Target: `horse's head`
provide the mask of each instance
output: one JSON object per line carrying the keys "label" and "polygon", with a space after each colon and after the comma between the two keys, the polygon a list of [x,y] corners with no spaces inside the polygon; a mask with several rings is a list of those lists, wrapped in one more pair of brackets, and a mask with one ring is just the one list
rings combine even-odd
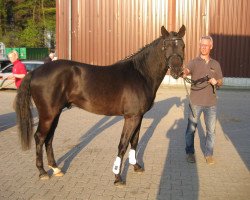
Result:
{"label": "horse's head", "polygon": [[170,70],[170,74],[173,78],[177,79],[178,78],[182,75],[182,68],[184,57],[184,51],[185,45],[183,41],[183,36],[185,35],[185,31],[186,29],[184,25],[179,29],[179,31],[178,33],[174,32],[170,32],[170,33],[166,30],[164,26],[161,27],[161,31],[163,40],[163,43],[162,50],[166,52],[165,53],[166,60]]}

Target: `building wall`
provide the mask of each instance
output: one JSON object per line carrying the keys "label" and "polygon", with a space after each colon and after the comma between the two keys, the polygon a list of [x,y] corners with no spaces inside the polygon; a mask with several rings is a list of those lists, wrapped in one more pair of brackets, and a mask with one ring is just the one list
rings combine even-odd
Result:
{"label": "building wall", "polygon": [[59,58],[70,59],[91,64],[104,65],[109,65],[137,51],[144,46],[160,36],[160,28],[163,24],[170,31],[178,31],[182,24],[186,25],[187,31],[184,40],[186,45],[185,54],[185,63],[192,58],[198,55],[199,51],[199,38],[205,34],[211,34],[214,39],[214,44],[213,57],[220,61],[224,75],[228,77],[250,77],[250,63],[249,59],[250,37],[249,24],[246,19],[250,19],[248,10],[250,10],[250,4],[248,0],[241,0],[237,1],[231,0],[139,0],[70,0],[66,1],[62,0],[57,0],[57,50]]}
{"label": "building wall", "polygon": [[246,77],[250,78],[250,21],[249,23],[250,15],[250,2],[247,0],[237,0],[239,1],[231,0],[210,0],[210,5],[209,13],[210,17],[209,26],[209,32],[214,40],[214,47],[213,55],[216,59],[220,61],[221,65],[223,66],[224,76],[231,77]]}
{"label": "building wall", "polygon": [[[70,12],[69,14],[70,9],[69,2],[71,1],[60,0],[56,0],[56,50],[58,55],[57,56],[61,59],[70,59],[69,51],[71,51],[70,46],[70,38],[71,32],[69,28],[70,28]],[[78,19],[73,19],[76,20]]]}

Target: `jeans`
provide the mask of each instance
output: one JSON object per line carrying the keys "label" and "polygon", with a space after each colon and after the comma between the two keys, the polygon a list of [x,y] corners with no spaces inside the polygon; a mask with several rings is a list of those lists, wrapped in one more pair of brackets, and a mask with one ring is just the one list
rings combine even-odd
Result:
{"label": "jeans", "polygon": [[205,148],[204,156],[211,156],[213,155],[213,151],[215,140],[215,136],[216,116],[216,106],[209,106],[211,107],[203,106],[199,106],[193,105],[193,110],[196,115],[196,117],[194,118],[191,111],[191,109],[189,113],[188,122],[186,133],[185,135],[186,143],[186,147],[185,149],[187,154],[193,154],[195,153],[194,144],[194,136],[197,126],[198,121],[200,118],[202,112],[204,113],[204,117],[206,128]]}

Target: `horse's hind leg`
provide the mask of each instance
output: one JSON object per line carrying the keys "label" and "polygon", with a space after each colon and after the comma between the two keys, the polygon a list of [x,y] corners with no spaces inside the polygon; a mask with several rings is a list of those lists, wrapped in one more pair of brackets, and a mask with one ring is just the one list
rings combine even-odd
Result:
{"label": "horse's hind leg", "polygon": [[122,162],[124,155],[125,154],[129,143],[135,131],[137,130],[141,123],[142,117],[140,116],[134,116],[127,118],[125,116],[125,120],[123,129],[120,141],[118,148],[118,154],[113,166],[113,171],[115,174],[115,180],[114,184],[118,186],[124,184],[120,175],[122,166]]}
{"label": "horse's hind leg", "polygon": [[52,168],[53,171],[55,176],[62,176],[64,175],[58,167],[55,161],[53,150],[52,144],[54,136],[54,133],[58,123],[59,119],[61,113],[59,113],[55,118],[50,129],[49,133],[46,138],[45,141],[45,147],[47,155],[48,163],[49,167]]}
{"label": "horse's hind leg", "polygon": [[134,166],[134,171],[137,172],[143,172],[144,170],[138,163],[136,159],[136,152],[135,154],[137,147],[139,138],[139,134],[141,125],[141,123],[140,123],[134,133],[130,141],[131,147],[130,151],[129,152],[129,163]]}
{"label": "horse's hind leg", "polygon": [[49,177],[47,173],[44,169],[43,162],[43,151],[42,149],[53,122],[53,118],[43,119],[43,117],[40,117],[38,127],[36,132],[34,135],[36,146],[36,165],[38,169],[40,174],[39,175],[40,179],[48,179]]}
{"label": "horse's hind leg", "polygon": [[49,177],[47,173],[44,169],[43,162],[43,152],[42,150],[46,135],[44,135],[39,131],[39,127],[38,129],[34,135],[36,146],[36,165],[39,171],[39,178],[42,179],[49,179]]}

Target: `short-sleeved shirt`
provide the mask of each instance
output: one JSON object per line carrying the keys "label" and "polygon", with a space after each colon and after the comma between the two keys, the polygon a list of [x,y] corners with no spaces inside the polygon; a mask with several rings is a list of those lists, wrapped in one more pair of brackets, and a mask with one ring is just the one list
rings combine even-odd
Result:
{"label": "short-sleeved shirt", "polygon": [[[15,74],[27,74],[27,71],[25,66],[20,60],[16,60],[13,64],[14,65],[12,69],[12,73]],[[23,79],[17,78],[15,76],[15,84],[17,88],[19,88],[21,84],[22,80]]]}
{"label": "short-sleeved shirt", "polygon": [[[193,80],[197,80],[204,77],[208,75],[209,78],[214,78],[217,80],[219,79],[223,79],[223,77],[220,65],[217,61],[211,58],[210,59],[206,64],[206,61],[199,56],[187,63],[187,67],[190,71],[192,81]],[[215,93],[214,93],[212,85],[206,85],[209,83],[205,82],[203,83],[195,86],[195,85],[191,86],[190,98],[192,103],[195,105],[204,106],[212,106],[216,105],[217,101],[217,98]]]}

